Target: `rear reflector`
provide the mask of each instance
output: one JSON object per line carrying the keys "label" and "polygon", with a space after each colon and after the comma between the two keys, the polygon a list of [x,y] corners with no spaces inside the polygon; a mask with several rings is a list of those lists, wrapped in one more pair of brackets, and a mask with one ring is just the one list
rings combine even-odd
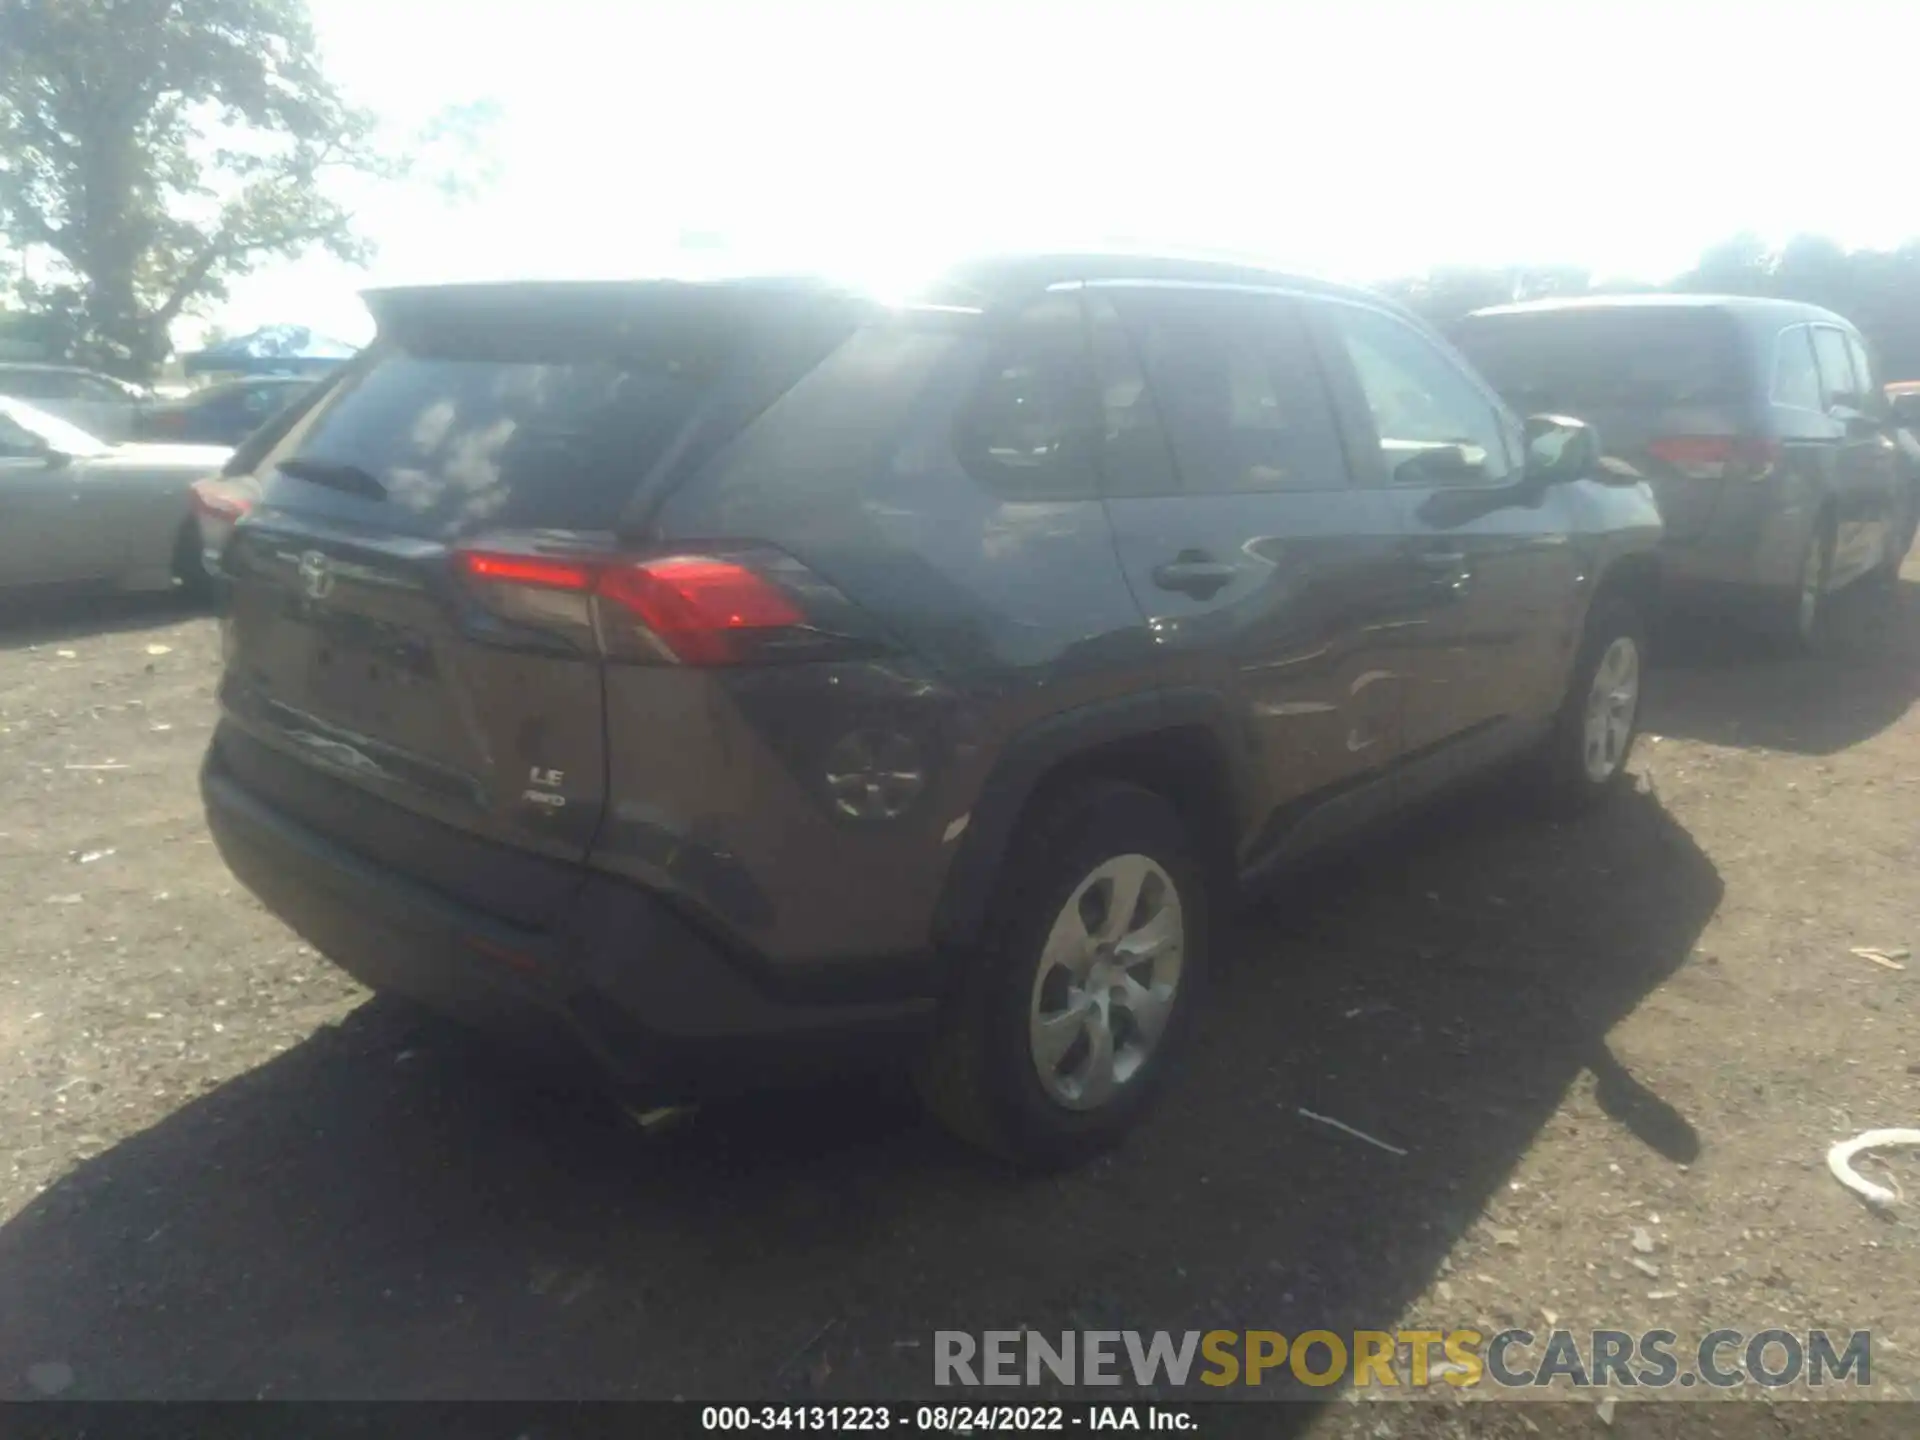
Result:
{"label": "rear reflector", "polygon": [[625,658],[667,658],[693,667],[745,663],[756,656],[756,640],[808,626],[807,615],[784,591],[743,563],[709,556],[682,555],[642,561],[568,560],[501,552],[469,550],[459,553],[458,565],[468,580],[502,603],[495,606],[510,618],[531,623],[567,618],[571,612],[539,600],[539,592],[561,592],[591,599],[599,615],[599,642],[604,651]]}
{"label": "rear reflector", "polygon": [[1759,479],[1768,475],[1781,456],[1780,444],[1773,440],[1728,436],[1668,436],[1647,443],[1648,454],[1691,478],[1708,479],[1744,478]]}
{"label": "rear reflector", "polygon": [[587,591],[592,589],[600,567],[591,564],[551,560],[542,558],[477,552],[461,552],[460,566],[471,579],[573,591]]}

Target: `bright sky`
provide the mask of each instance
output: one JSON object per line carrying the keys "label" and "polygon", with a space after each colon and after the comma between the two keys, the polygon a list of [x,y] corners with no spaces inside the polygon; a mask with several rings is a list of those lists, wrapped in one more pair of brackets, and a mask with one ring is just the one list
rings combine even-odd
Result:
{"label": "bright sky", "polygon": [[404,131],[448,103],[496,102],[495,182],[483,199],[456,208],[432,193],[370,195],[359,218],[382,252],[370,273],[309,261],[249,279],[218,318],[231,327],[290,320],[360,342],[371,329],[355,293],[369,282],[654,273],[687,265],[685,243],[719,243],[734,266],[829,266],[886,283],[952,251],[1039,245],[1120,243],[1238,251],[1340,279],[1376,280],[1448,263],[1567,263],[1657,281],[1687,267],[1704,246],[1746,228],[1774,240],[1812,229],[1852,246],[1889,246],[1920,235],[1920,181],[1910,167],[1920,73],[1920,6],[1906,0],[1525,4],[1113,0],[1093,5],[1003,0],[898,0],[876,5],[679,0],[311,0],[331,70],[350,93]]}

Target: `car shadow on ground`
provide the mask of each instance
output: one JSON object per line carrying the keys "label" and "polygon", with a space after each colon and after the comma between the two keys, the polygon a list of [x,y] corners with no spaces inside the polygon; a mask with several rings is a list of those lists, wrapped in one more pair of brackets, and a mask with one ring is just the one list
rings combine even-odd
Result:
{"label": "car shadow on ground", "polygon": [[1644,726],[1653,733],[1735,747],[1758,747],[1812,755],[1829,755],[1876,735],[1906,714],[1920,696],[1920,583],[1906,579],[1890,592],[1859,585],[1833,598],[1829,615],[1829,636],[1819,655],[1794,657],[1753,627],[1728,619],[1703,616],[1671,617],[1658,638],[1655,673],[1649,680]]}
{"label": "car shadow on ground", "polygon": [[104,634],[134,633],[168,626],[213,613],[213,606],[178,589],[168,592],[112,593],[82,593],[64,592],[0,594],[0,651],[19,650],[35,645],[61,644]]}
{"label": "car shadow on ground", "polygon": [[[1389,1329],[1435,1275],[1572,1087],[1595,1075],[1601,1137],[1581,1152],[1674,1168],[1710,1147],[1650,1077],[1631,1075],[1608,1050],[1608,1030],[1687,958],[1722,893],[1716,869],[1650,795],[1630,793],[1581,823],[1549,825],[1491,786],[1297,880],[1226,930],[1196,1058],[1166,1104],[1123,1151],[1073,1175],[1034,1179],[1011,1175],[943,1138],[897,1083],[859,1083],[714,1107],[653,1135],[582,1097],[543,1089],[403,1006],[376,1000],[73,1170],[0,1230],[0,1397],[28,1393],[30,1367],[70,1367],[69,1397],[904,1397],[933,1395],[933,1332],[943,1329]],[[1337,1119],[1404,1152],[1398,1155],[1303,1117],[1301,1109]]]}

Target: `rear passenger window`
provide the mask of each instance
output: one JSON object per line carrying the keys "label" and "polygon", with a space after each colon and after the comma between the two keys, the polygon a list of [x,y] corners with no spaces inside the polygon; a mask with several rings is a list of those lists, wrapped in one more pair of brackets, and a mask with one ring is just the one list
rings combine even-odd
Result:
{"label": "rear passenger window", "polygon": [[1053,500],[1092,498],[1097,495],[1093,458],[1097,405],[1084,323],[1076,296],[1061,294],[1041,302],[1018,319],[991,360],[962,419],[958,447],[963,465],[983,484],[1010,499]]}
{"label": "rear passenger window", "polygon": [[1852,372],[1852,364],[1846,337],[1843,332],[1828,326],[1815,326],[1812,333],[1821,381],[1824,409],[1838,406],[1857,407],[1859,402],[1859,386]]}
{"label": "rear passenger window", "polygon": [[[1131,377],[1105,353],[1120,337],[1095,320],[1096,348],[1101,351],[1109,494],[1165,494],[1165,483],[1177,477],[1180,494],[1207,495],[1338,490],[1349,482],[1328,394],[1297,306],[1286,299],[1214,292],[1145,290],[1117,293],[1112,299],[1141,360]],[[1174,474],[1168,474],[1153,458],[1161,424],[1171,450]],[[1162,488],[1147,488],[1159,476]]]}
{"label": "rear passenger window", "polygon": [[1476,486],[1503,483],[1510,473],[1504,425],[1498,410],[1464,372],[1412,327],[1388,315],[1356,305],[1334,303],[1326,309],[1355,372],[1370,411],[1390,483],[1415,486]]}
{"label": "rear passenger window", "polygon": [[1823,409],[1820,380],[1808,328],[1804,326],[1794,326],[1782,331],[1777,338],[1771,400],[1776,404],[1816,411]]}
{"label": "rear passenger window", "polygon": [[1847,339],[1857,385],[1857,407],[1873,415],[1885,414],[1887,409],[1886,398],[1875,376],[1875,370],[1865,346],[1857,336],[1849,335]]}

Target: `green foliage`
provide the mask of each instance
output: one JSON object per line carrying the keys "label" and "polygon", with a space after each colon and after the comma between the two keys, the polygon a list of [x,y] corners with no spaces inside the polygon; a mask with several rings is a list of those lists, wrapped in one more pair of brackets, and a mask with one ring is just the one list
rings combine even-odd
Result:
{"label": "green foliage", "polygon": [[[146,375],[168,354],[168,327],[183,313],[225,297],[231,282],[265,263],[318,249],[357,263],[370,253],[328,179],[341,172],[394,177],[407,166],[384,160],[374,146],[374,117],[350,105],[323,73],[305,0],[0,0],[0,241],[18,253],[49,256],[63,279],[21,298],[69,317],[75,354],[131,375]],[[488,116],[464,112],[448,116],[428,138],[441,148]]]}
{"label": "green foliage", "polygon": [[1663,289],[1685,293],[1769,296],[1819,305],[1850,318],[1878,349],[1889,378],[1920,378],[1920,240],[1891,251],[1847,250],[1826,237],[1802,234],[1775,251],[1754,235],[1742,233],[1707,249],[1693,268],[1664,287],[1615,281],[1596,282],[1583,270],[1512,267],[1501,269],[1448,268],[1381,287],[1442,328],[1483,306],[1554,295],[1645,292]]}

